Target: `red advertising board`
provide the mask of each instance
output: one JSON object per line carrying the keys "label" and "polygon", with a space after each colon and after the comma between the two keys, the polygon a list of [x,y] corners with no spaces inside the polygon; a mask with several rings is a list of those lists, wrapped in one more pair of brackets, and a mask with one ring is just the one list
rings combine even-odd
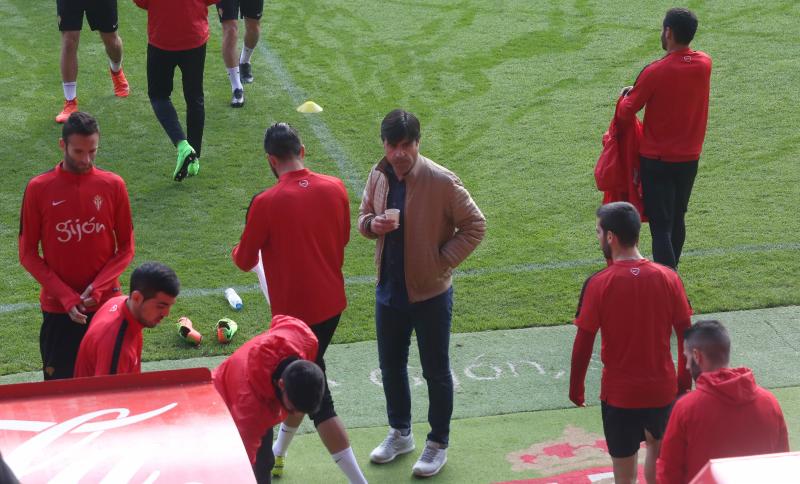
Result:
{"label": "red advertising board", "polygon": [[174,483],[255,482],[247,455],[226,405],[214,389],[208,368],[190,369],[0,386],[0,452],[19,480],[26,483],[55,482]]}

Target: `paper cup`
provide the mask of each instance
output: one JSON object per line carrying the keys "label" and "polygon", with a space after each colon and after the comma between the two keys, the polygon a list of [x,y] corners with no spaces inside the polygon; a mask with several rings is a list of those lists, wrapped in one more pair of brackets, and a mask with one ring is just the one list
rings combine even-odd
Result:
{"label": "paper cup", "polygon": [[387,219],[394,221],[394,222],[399,224],[400,218],[400,210],[398,209],[394,209],[390,208],[385,210],[384,215]]}

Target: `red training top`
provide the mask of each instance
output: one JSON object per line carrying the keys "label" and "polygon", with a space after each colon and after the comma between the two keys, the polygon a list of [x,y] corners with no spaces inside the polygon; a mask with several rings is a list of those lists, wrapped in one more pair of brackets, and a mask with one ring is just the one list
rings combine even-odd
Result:
{"label": "red training top", "polygon": [[250,270],[258,263],[258,251],[261,251],[273,314],[284,314],[296,317],[312,325],[320,323],[342,312],[347,307],[342,270],[345,247],[350,237],[350,216],[348,196],[342,180],[334,177],[315,173],[306,168],[281,175],[277,184],[254,197],[248,210],[245,227],[238,245],[233,249],[232,257],[236,265],[244,271]]}
{"label": "red training top", "polygon": [[645,259],[635,260],[616,260],[612,265],[589,277],[584,285],[574,324],[591,335],[601,331],[601,358],[603,365],[600,399],[613,406],[623,408],[656,408],[668,405],[673,402],[678,392],[675,368],[671,354],[670,339],[673,329],[680,334],[691,325],[691,309],[680,277],[672,269]]}
{"label": "red training top", "polygon": [[706,53],[686,48],[669,54],[647,66],[640,74],[633,88],[617,108],[617,114],[621,119],[629,120],[646,105],[643,137],[640,147],[641,156],[652,159],[674,162],[699,160],[706,131],[712,60]]}
{"label": "red training top", "polygon": [[256,336],[240,347],[213,372],[213,384],[225,402],[237,427],[251,463],[255,463],[256,454],[261,444],[262,438],[270,428],[284,420],[289,415],[276,395],[272,380],[273,373],[282,361],[291,357],[314,361],[317,355],[318,343],[316,336],[304,322],[289,316],[278,315],[273,317],[269,331]]}
{"label": "red training top", "polygon": [[159,49],[171,51],[179,51],[193,49],[201,46],[206,43],[209,37],[208,12],[208,5],[216,4],[219,0],[134,0],[137,6],[148,11],[148,42]]}
{"label": "red training top", "polygon": [[660,455],[657,464],[657,482],[667,484],[689,482],[710,459],[745,456],[789,451],[787,429],[781,409],[773,394],[757,385],[750,369],[746,368],[725,369],[701,374],[696,383],[696,389],[677,401],[672,411],[661,447]]}
{"label": "red training top", "polygon": [[[93,288],[92,297],[100,305],[115,295],[119,295],[120,285],[118,278],[132,260],[134,253],[134,238],[128,194],[124,181],[116,174],[93,167],[86,174],[76,174],[64,171],[61,163],[53,169],[33,178],[26,187],[20,214],[19,257],[22,265],[41,285],[40,301],[43,312],[64,313],[81,302],[80,294],[91,284]],[[38,254],[40,242],[42,255]]]}
{"label": "red training top", "polygon": [[127,296],[122,295],[108,300],[97,312],[91,322],[88,330],[81,343],[77,356],[74,377],[82,377],[132,373],[141,373],[141,357],[143,345],[142,331],[144,327],[133,317],[126,304]]}

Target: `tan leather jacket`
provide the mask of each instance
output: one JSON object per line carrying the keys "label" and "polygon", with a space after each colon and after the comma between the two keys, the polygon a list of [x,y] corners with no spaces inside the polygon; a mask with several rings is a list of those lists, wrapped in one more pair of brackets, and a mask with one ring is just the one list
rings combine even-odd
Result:
{"label": "tan leather jacket", "polygon": [[[405,206],[403,210],[405,277],[409,301],[413,303],[427,300],[446,291],[452,284],[452,269],[458,266],[479,244],[485,235],[486,219],[458,177],[447,169],[420,155],[409,173],[405,176],[406,190]],[[359,211],[358,226],[360,233],[369,239],[377,239],[375,257],[378,278],[380,278],[384,237],[376,235],[369,231],[369,223],[377,215],[384,214],[389,186],[386,173],[388,162],[384,157],[370,172],[364,191]]]}

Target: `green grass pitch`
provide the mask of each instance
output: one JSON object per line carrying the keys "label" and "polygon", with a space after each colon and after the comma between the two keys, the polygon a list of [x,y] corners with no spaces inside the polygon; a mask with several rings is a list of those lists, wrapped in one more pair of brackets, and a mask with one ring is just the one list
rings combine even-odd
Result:
{"label": "green grass pitch", "polygon": [[[228,257],[239,237],[250,197],[274,182],[260,147],[264,128],[277,120],[292,122],[304,136],[310,169],[346,178],[355,215],[365,174],[382,155],[378,127],[383,115],[398,106],[416,113],[422,121],[422,153],[459,174],[488,219],[488,238],[461,268],[457,281],[453,329],[460,332],[566,323],[571,319],[583,279],[603,265],[594,235],[594,211],[601,197],[594,187],[593,167],[620,88],[631,83],[645,64],[661,56],[658,31],[669,2],[530,1],[419,1],[373,2],[357,0],[265,2],[263,42],[253,56],[255,83],[247,86],[245,109],[229,109],[230,90],[220,54],[220,27],[212,9],[205,80],[207,114],[201,175],[179,185],[171,180],[175,152],[154,116],[145,92],[146,15],[129,1],[120,0],[120,32],[125,45],[124,67],[133,89],[129,99],[114,99],[102,44],[86,25],[81,39],[78,90],[81,108],[99,117],[102,133],[98,165],[121,174],[129,185],[138,249],[134,264],[156,259],[175,267],[186,289],[168,322],[146,335],[145,360],[175,359],[228,353],[236,347],[205,344],[199,349],[187,348],[175,335],[173,320],[187,314],[210,339],[213,322],[228,314],[240,323],[239,343],[266,328],[267,310],[259,293],[244,292],[245,310],[233,315],[222,297],[223,287],[254,285],[255,276],[238,272]],[[800,198],[800,116],[794,95],[800,91],[796,1],[693,1],[688,6],[697,12],[701,24],[694,45],[714,57],[708,133],[688,217],[688,235],[681,272],[696,312],[706,312],[800,304],[800,218],[796,215]],[[38,368],[37,337],[41,316],[36,306],[38,286],[17,262],[18,211],[26,181],[59,161],[59,127],[52,120],[63,102],[58,67],[59,44],[54,3],[6,0],[0,3],[0,162],[3,174],[0,184],[0,375]],[[344,262],[349,303],[335,342],[373,339],[373,245],[354,230]],[[311,98],[326,109],[318,115],[300,115],[293,108]],[[185,111],[178,81],[173,97],[179,112]],[[645,228],[640,245],[648,254],[650,241]]]}

